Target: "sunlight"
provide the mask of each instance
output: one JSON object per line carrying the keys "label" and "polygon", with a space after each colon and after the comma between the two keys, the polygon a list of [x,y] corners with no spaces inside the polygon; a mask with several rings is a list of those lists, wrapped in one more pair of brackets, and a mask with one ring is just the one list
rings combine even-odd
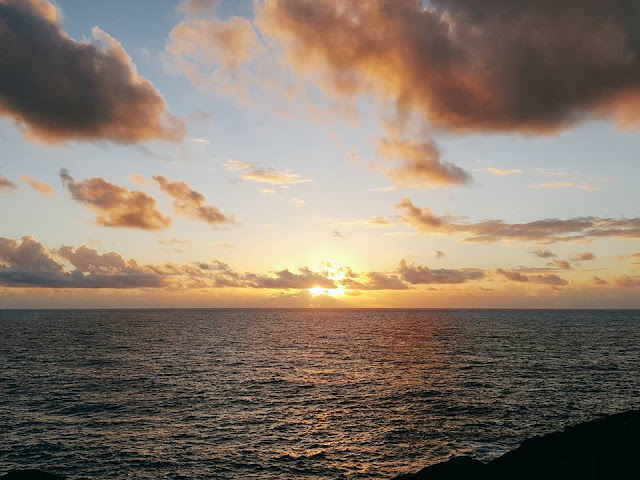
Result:
{"label": "sunlight", "polygon": [[331,296],[335,298],[340,297],[345,295],[345,288],[341,287],[335,288],[330,288],[330,289],[316,286],[318,287],[309,288],[308,290],[314,297],[322,295],[327,295]]}

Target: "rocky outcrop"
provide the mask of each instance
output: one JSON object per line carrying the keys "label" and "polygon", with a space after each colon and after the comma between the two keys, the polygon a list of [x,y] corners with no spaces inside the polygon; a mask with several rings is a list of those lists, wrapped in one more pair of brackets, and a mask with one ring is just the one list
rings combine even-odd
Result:
{"label": "rocky outcrop", "polygon": [[0,480],[64,480],[65,477],[58,475],[47,473],[39,470],[33,469],[26,470],[15,470],[8,473],[2,476],[0,476]]}
{"label": "rocky outcrop", "polygon": [[457,457],[444,462],[427,467],[417,473],[400,476],[396,480],[516,480],[608,480],[640,478],[640,410],[634,410],[579,424],[568,428],[563,431],[526,440],[516,449],[485,464],[469,457]]}

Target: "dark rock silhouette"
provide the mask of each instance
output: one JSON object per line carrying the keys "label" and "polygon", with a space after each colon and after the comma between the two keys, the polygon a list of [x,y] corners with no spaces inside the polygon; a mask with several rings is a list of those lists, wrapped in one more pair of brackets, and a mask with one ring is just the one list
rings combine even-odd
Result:
{"label": "dark rock silhouette", "polygon": [[66,478],[59,475],[47,473],[36,469],[29,469],[27,470],[15,470],[8,473],[2,476],[0,476],[0,480],[63,480]]}
{"label": "dark rock silhouette", "polygon": [[530,480],[610,480],[640,478],[640,410],[634,410],[579,424],[558,432],[526,440],[516,449],[485,464],[469,457],[457,457],[444,462],[427,467],[417,473],[399,476],[396,480],[505,480],[509,479]]}

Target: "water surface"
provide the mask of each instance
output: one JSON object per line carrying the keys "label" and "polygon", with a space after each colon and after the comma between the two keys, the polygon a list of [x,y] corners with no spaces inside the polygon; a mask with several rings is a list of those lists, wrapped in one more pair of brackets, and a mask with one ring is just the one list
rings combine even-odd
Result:
{"label": "water surface", "polygon": [[59,311],[0,311],[0,472],[14,468],[37,467],[77,478],[170,479],[382,479],[415,470],[453,454],[469,454],[484,460],[500,455],[524,439],[604,414],[640,407],[640,311],[429,310],[131,310]]}

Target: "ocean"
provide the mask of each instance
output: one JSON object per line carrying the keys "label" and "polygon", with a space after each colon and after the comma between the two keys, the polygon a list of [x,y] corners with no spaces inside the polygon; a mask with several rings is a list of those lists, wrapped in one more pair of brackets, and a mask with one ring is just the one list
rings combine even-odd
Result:
{"label": "ocean", "polygon": [[388,479],[442,460],[453,454],[467,454],[486,461],[518,445],[524,439],[607,414],[640,407],[640,311],[515,310],[102,310],[0,311],[0,474],[15,468],[39,468],[73,478],[136,479]]}

